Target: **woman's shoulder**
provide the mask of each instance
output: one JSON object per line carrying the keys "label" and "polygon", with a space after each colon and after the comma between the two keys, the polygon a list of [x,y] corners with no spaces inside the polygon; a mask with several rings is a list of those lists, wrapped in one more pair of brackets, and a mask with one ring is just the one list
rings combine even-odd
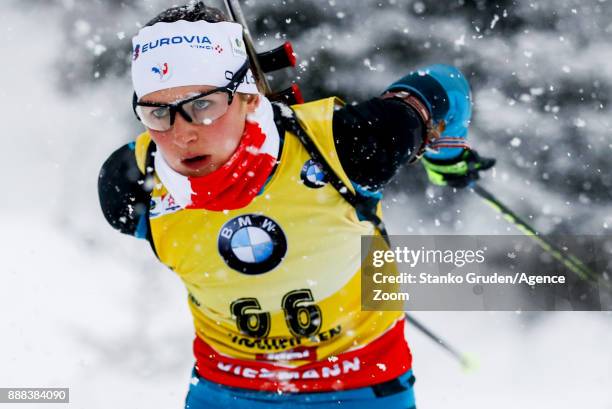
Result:
{"label": "woman's shoulder", "polygon": [[98,192],[101,209],[106,219],[111,226],[123,233],[138,236],[138,228],[142,218],[146,213],[150,200],[150,193],[145,190],[144,173],[137,160],[137,151],[138,141],[131,142],[120,147],[109,156],[101,167],[98,178]]}

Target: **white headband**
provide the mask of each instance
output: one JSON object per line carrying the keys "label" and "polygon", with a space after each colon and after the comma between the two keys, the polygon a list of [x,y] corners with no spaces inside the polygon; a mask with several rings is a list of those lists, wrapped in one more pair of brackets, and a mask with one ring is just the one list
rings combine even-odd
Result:
{"label": "white headband", "polygon": [[[242,25],[231,22],[223,22],[211,23],[203,21],[191,22],[180,20],[172,23],[159,22],[151,26],[143,27],[133,39],[132,72],[133,87],[138,97],[163,89],[191,85],[206,85],[220,87],[228,85],[233,74],[244,64],[247,54],[242,37]],[[258,93],[252,72],[249,69],[237,92],[250,93]]]}

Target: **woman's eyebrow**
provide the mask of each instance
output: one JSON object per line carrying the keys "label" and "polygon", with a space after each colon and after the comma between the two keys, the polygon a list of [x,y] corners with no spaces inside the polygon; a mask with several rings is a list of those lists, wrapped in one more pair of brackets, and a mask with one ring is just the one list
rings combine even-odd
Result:
{"label": "woman's eyebrow", "polygon": [[197,95],[203,94],[211,90],[201,89],[196,91],[191,91],[182,96],[178,97],[171,101],[152,101],[148,100],[138,101],[144,103],[166,104],[174,104],[184,100],[188,99]]}
{"label": "woman's eyebrow", "polygon": [[177,103],[182,101],[196,96],[202,94],[206,92],[207,91],[191,91],[175,99],[174,101],[170,102],[171,103]]}

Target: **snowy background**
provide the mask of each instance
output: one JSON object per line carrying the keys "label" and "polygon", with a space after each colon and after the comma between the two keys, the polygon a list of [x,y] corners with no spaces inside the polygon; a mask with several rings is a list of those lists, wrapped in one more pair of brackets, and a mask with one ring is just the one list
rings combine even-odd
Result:
{"label": "snowy background", "polygon": [[[148,1],[4,0],[0,6],[4,58],[0,71],[3,128],[0,167],[4,192],[0,215],[3,264],[0,286],[0,387],[71,387],[71,408],[181,408],[189,379],[193,333],[185,293],[178,278],[155,261],[147,244],[116,233],[105,223],[97,203],[96,180],[100,165],[114,149],[133,138],[141,128],[130,112],[131,87],[128,75],[130,39],[139,27],[172,2]],[[468,76],[474,92],[475,109],[470,140],[481,153],[498,158],[496,169],[485,176],[483,184],[544,233],[608,234],[612,221],[611,125],[612,53],[612,1],[374,1],[324,0],[280,1],[250,0],[244,8],[260,51],[290,39],[298,53],[298,80],[308,101],[335,93],[350,102],[378,94],[388,83],[414,69],[437,61],[456,65]],[[612,408],[612,315],[608,313],[481,313],[424,313],[414,314],[451,341],[478,358],[480,369],[465,374],[443,351],[415,331],[412,337],[419,408]],[[385,198],[392,233],[439,234],[510,234],[516,232],[473,194],[429,187],[421,167],[404,168]],[[275,74],[274,84],[286,86],[293,72]]]}

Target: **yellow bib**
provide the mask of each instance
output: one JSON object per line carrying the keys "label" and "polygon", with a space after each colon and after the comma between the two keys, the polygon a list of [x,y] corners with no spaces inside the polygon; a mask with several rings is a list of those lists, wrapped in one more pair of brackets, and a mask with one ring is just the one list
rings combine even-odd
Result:
{"label": "yellow bib", "polygon": [[[286,132],[280,162],[261,194],[244,208],[221,212],[178,208],[162,184],[158,184],[152,193],[150,224],[153,241],[160,260],[180,276],[187,288],[197,335],[218,352],[235,358],[253,360],[265,354],[276,354],[299,346],[315,348],[317,361],[364,345],[378,337],[403,315],[399,312],[360,312],[360,236],[375,234],[372,223],[358,219],[355,209],[341,197],[332,185],[321,180],[321,172],[295,135]],[[306,130],[333,169],[349,189],[353,188],[338,159],[332,132],[332,120],[334,105],[342,103],[334,97],[292,107]],[[145,132],[137,138],[136,153],[139,166],[143,171],[147,146],[151,137]],[[301,360],[291,360],[290,366],[302,364]]]}

